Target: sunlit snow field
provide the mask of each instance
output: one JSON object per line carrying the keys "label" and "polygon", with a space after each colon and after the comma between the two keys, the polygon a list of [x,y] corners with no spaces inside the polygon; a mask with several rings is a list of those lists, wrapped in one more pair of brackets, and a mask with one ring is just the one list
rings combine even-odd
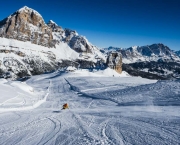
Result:
{"label": "sunlit snow field", "polygon": [[[144,145],[148,144],[157,145],[171,144],[176,145],[180,144],[180,81],[161,81],[144,79],[139,77],[131,77],[123,71],[123,75],[118,75],[114,72],[110,70],[89,72],[84,70],[78,70],[74,72],[63,72],[58,71],[54,73],[37,76],[32,77],[26,81],[22,82],[16,81],[8,81],[4,79],[0,79],[0,145],[7,145],[11,144],[28,145],[44,144],[51,145],[63,145],[67,144],[78,145],[121,145],[125,144],[129,145],[133,144],[140,145]],[[65,110],[61,110],[63,103],[69,103],[69,109]]]}

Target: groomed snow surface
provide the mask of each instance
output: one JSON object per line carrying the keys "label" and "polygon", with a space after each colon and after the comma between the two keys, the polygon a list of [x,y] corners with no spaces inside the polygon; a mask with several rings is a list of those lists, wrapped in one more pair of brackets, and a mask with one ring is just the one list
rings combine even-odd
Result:
{"label": "groomed snow surface", "polygon": [[[0,145],[45,145],[43,144],[52,145],[112,145],[144,145],[148,144],[157,145],[171,144],[176,145],[180,144],[180,81],[160,81],[144,79],[139,77],[131,77],[126,74],[119,76],[115,76],[115,72],[110,72],[111,70],[89,72],[88,70],[78,70],[74,71],[71,67],[70,72],[64,72],[58,71],[54,73],[34,76],[24,82],[10,81],[4,79],[0,79],[0,139]],[[69,103],[69,109],[65,110],[61,110],[63,103]]]}

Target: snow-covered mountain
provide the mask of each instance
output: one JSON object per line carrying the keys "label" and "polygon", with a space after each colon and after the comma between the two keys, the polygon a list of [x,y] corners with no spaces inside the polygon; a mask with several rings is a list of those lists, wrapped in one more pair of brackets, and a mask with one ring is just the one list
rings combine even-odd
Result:
{"label": "snow-covered mountain", "polygon": [[77,35],[79,34],[75,31],[70,29],[63,29],[54,22],[51,20],[50,20],[47,25],[52,29],[52,31],[53,39],[57,41],[55,42],[59,44],[61,42],[67,43],[72,49],[79,53],[88,53],[97,54],[101,55],[101,53],[100,53],[98,48],[90,43],[89,43],[87,39],[83,36]]}
{"label": "snow-covered mountain", "polygon": [[157,43],[159,44],[155,44],[144,46],[135,46],[125,49],[115,47],[111,47],[100,50],[104,53],[107,54],[112,51],[116,51],[121,53],[122,55],[123,66],[123,70],[127,71],[130,74],[134,76],[141,76],[146,78],[165,79],[179,78],[180,76],[180,59],[178,55],[179,53],[172,50],[167,46],[163,45],[165,44]]}
{"label": "snow-covered mountain", "polygon": [[180,62],[180,60],[178,56],[167,46],[161,43],[157,43],[159,44],[155,44],[144,46],[135,46],[125,49],[115,47],[111,47],[103,49],[103,50],[107,51],[116,51],[121,52],[123,59],[123,63],[127,63],[125,64],[138,62],[151,61],[156,61],[160,60],[169,61],[176,61]]}
{"label": "snow-covered mountain", "polygon": [[174,52],[179,58],[180,56],[180,51],[176,51]]}
{"label": "snow-covered mountain", "polygon": [[143,77],[160,79],[165,78],[180,77],[180,68],[179,64],[180,62],[179,53],[173,51],[168,47],[160,43],[144,46],[136,46],[125,49],[114,47],[105,48],[100,50],[95,46],[90,43],[85,37],[80,35],[74,30],[68,29],[64,29],[53,21],[51,20],[46,24],[42,16],[36,11],[32,9],[25,6],[1,21],[0,22],[0,77],[4,76],[5,78],[14,76],[14,78],[21,77],[29,75],[41,74],[41,73],[53,71],[63,67],[73,66],[83,68],[104,68],[108,66],[107,58],[111,53],[109,52],[116,51],[122,54],[123,68],[127,72],[132,75],[139,75]]}
{"label": "snow-covered mountain", "polygon": [[105,55],[101,53],[97,47],[93,45],[83,36],[78,35],[76,31],[68,29],[64,29],[51,20],[46,24],[42,16],[36,11],[32,9],[25,6],[12,14],[8,17],[0,21],[0,76],[5,75],[5,77],[9,76],[20,77],[28,75],[40,74],[44,72],[55,70],[62,67],[73,66],[85,68],[92,68],[98,66],[99,67],[104,66],[106,60]]}
{"label": "snow-covered mountain", "polygon": [[100,49],[101,52],[104,53],[108,53],[113,51],[117,51],[121,49],[122,49],[122,48],[110,46],[111,47],[105,48]]}

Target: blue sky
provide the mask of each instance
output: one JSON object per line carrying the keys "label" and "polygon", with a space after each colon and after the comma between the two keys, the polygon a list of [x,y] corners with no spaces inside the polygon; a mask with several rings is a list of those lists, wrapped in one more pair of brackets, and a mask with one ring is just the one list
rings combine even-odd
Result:
{"label": "blue sky", "polygon": [[51,19],[64,28],[69,28],[77,31],[81,35],[85,36],[91,43],[99,47],[105,47],[112,46],[125,48],[136,45],[140,46],[145,45],[149,45],[155,43],[162,43],[168,46],[174,50],[180,50],[180,0],[10,0],[6,1],[2,1],[0,7],[1,11],[0,16],[0,20],[8,16],[12,13],[25,5],[38,11],[43,17],[46,22]]}

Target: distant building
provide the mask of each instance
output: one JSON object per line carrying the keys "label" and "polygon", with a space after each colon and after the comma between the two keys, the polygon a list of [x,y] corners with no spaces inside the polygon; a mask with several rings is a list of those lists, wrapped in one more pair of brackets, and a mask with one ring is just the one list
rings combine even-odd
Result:
{"label": "distant building", "polygon": [[110,52],[108,57],[107,60],[107,64],[109,68],[113,69],[120,74],[122,73],[122,57],[121,53],[115,52]]}

